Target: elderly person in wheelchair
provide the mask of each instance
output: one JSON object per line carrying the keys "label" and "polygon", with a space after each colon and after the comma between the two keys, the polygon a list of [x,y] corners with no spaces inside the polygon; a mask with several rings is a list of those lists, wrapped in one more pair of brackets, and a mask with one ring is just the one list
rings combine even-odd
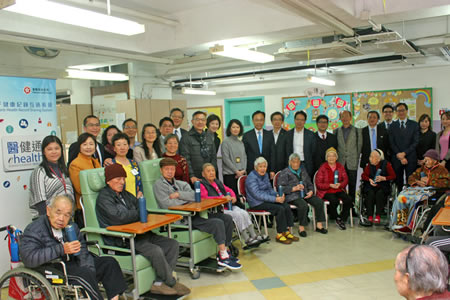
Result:
{"label": "elderly person in wheelchair", "polygon": [[300,156],[296,153],[292,153],[289,157],[289,166],[281,171],[278,181],[278,185],[281,186],[286,196],[286,201],[287,203],[296,207],[299,223],[299,228],[298,232],[301,237],[306,237],[307,235],[305,228],[309,222],[307,217],[309,208],[308,203],[314,208],[317,222],[317,226],[316,231],[325,234],[329,231],[323,227],[323,222],[325,222],[324,201],[314,195],[314,187],[308,174],[305,168],[301,163]]}
{"label": "elderly person in wheelchair", "polygon": [[437,198],[438,194],[442,194],[444,189],[448,188],[450,185],[449,173],[446,168],[439,164],[439,156],[436,150],[430,148],[424,155],[424,164],[408,177],[409,188],[405,189],[398,195],[397,199],[394,203],[391,214],[391,229],[401,232],[410,232],[414,224],[414,216],[416,205],[426,200],[432,196]]}
{"label": "elderly person in wheelchair", "polygon": [[[73,201],[66,196],[57,196],[52,199],[47,207],[47,213],[27,226],[20,242],[20,255],[25,266],[31,268],[37,268],[47,264],[51,264],[53,268],[60,269],[61,265],[56,263],[52,264],[56,260],[62,260],[65,264],[66,271],[68,275],[69,284],[81,286],[91,299],[104,299],[100,291],[97,283],[101,281],[105,289],[108,299],[112,299],[117,300],[122,293],[126,290],[127,286],[118,263],[114,258],[108,257],[101,257],[95,256],[89,253],[84,239],[75,223],[70,222],[73,212]],[[72,225],[79,240],[69,241],[67,231],[68,225]]]}
{"label": "elderly person in wheelchair", "polygon": [[[382,150],[378,149],[374,149],[369,156],[369,162],[364,169],[361,177],[362,185],[362,195],[364,199],[364,204],[366,209],[368,224],[366,225],[380,225],[381,214],[386,204],[388,195],[391,193],[391,181],[395,179],[396,175],[392,167],[391,163],[384,159],[384,154]],[[374,212],[374,207],[376,207],[375,218],[373,218]]]}

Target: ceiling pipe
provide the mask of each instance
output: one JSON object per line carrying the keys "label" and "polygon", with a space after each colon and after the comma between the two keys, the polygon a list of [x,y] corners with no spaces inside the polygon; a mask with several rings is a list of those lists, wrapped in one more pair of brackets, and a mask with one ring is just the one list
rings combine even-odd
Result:
{"label": "ceiling pipe", "polygon": [[389,56],[377,57],[357,60],[340,62],[328,63],[317,64],[313,66],[297,66],[281,68],[269,69],[263,70],[238,73],[219,75],[214,76],[200,77],[189,79],[181,79],[172,81],[173,84],[180,84],[189,82],[210,80],[219,79],[232,78],[244,76],[251,76],[256,75],[295,71],[326,67],[333,67],[355,65],[359,64],[374,63],[394,61],[400,61],[405,59],[402,55],[391,55]]}

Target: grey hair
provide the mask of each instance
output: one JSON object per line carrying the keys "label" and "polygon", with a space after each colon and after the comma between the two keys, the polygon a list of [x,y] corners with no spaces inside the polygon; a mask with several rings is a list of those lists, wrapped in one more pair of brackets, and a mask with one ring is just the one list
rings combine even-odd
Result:
{"label": "grey hair", "polygon": [[301,161],[301,159],[299,155],[300,154],[298,154],[294,152],[295,153],[292,153],[289,157],[289,162],[290,162],[295,159],[297,159]]}
{"label": "grey hair", "polygon": [[204,163],[206,164],[203,164],[202,168],[202,172],[208,167],[210,166],[214,168],[215,168],[213,164],[209,163]]}
{"label": "grey hair", "polygon": [[[441,293],[445,291],[447,287],[448,274],[449,270],[447,260],[440,250],[435,247],[426,245],[419,245],[417,246],[411,246],[402,251],[398,256],[396,262],[396,269],[403,274],[409,273],[408,287],[414,292],[431,293],[437,292]],[[406,271],[406,262],[407,258],[408,269]]]}
{"label": "grey hair", "polygon": [[256,168],[259,164],[266,163],[264,164],[268,165],[268,163],[266,159],[263,157],[261,156],[257,158],[254,162],[254,167]]}
{"label": "grey hair", "polygon": [[66,201],[66,202],[71,204],[73,209],[74,204],[72,199],[67,195],[58,195],[50,199],[48,206],[52,208],[54,208],[55,204],[60,201]]}
{"label": "grey hair", "polygon": [[370,153],[374,153],[374,152],[378,154],[380,158],[380,160],[384,160],[385,159],[384,154],[384,152],[380,149],[375,149]]}

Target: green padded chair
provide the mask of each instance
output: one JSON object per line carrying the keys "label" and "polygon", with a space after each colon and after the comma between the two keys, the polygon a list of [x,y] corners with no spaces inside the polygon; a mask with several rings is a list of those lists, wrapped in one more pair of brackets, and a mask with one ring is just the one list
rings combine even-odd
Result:
{"label": "green padded chair", "polygon": [[[212,256],[216,256],[217,245],[212,235],[198,230],[193,230],[191,225],[174,225],[170,227],[180,229],[186,229],[172,232],[172,237],[178,241],[181,246],[189,248],[190,252],[190,256],[187,262],[181,258],[178,262],[178,266],[188,267],[191,273],[192,278],[196,279],[200,276],[199,269],[196,265]],[[190,224],[190,219],[193,215],[192,213],[184,211],[178,211],[162,209],[159,208],[153,192],[153,184],[161,176],[159,164],[161,159],[143,161],[139,164],[144,196],[145,196],[147,205],[147,211],[154,213],[169,213],[181,215],[187,217]]]}
{"label": "green padded chair", "polygon": [[[86,227],[81,230],[87,233],[87,240],[94,240],[98,241],[100,248],[106,250],[107,254],[100,253],[100,255],[106,255],[114,257],[118,261],[123,272],[133,276],[134,289],[133,290],[133,298],[138,299],[140,295],[144,294],[150,290],[152,284],[156,277],[155,273],[149,261],[141,255],[136,255],[134,248],[134,242],[135,234],[130,234],[111,231],[100,227],[96,215],[96,203],[99,192],[105,185],[104,168],[85,170],[80,172],[80,179],[82,195],[82,201],[84,219]],[[130,249],[126,248],[121,248],[104,244],[102,237],[106,235],[130,240]],[[115,254],[120,253],[120,255]]]}

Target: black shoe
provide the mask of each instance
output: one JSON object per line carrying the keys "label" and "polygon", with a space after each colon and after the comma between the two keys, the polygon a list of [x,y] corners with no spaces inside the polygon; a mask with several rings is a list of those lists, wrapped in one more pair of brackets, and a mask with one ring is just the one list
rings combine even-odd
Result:
{"label": "black shoe", "polygon": [[316,228],[316,230],[315,231],[323,234],[327,234],[328,232],[328,230],[324,228],[318,229],[320,228]]}
{"label": "black shoe", "polygon": [[300,237],[307,237],[307,232],[305,231],[299,231],[298,233]]}
{"label": "black shoe", "polygon": [[355,208],[352,208],[352,217],[354,218],[358,218],[359,217],[359,213],[357,212],[356,212]]}
{"label": "black shoe", "polygon": [[336,224],[340,230],[346,230],[346,226],[344,222],[339,218],[336,219]]}

